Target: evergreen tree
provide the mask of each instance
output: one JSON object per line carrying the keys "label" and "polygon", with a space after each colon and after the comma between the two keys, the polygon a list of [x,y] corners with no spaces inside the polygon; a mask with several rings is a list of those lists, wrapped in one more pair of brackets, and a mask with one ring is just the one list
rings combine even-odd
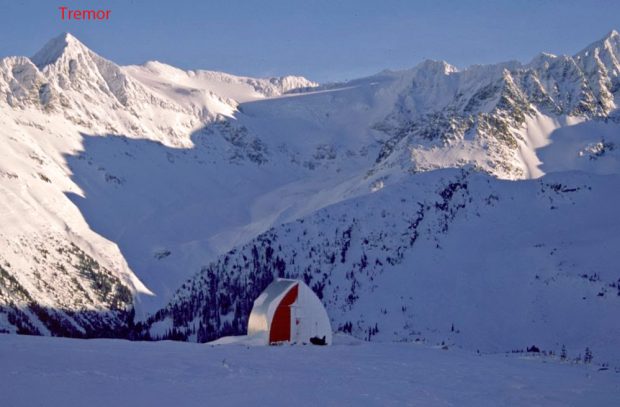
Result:
{"label": "evergreen tree", "polygon": [[584,357],[584,363],[591,363],[593,358],[592,352],[589,347],[586,347]]}
{"label": "evergreen tree", "polygon": [[565,345],[562,345],[561,353],[560,355],[560,359],[564,361],[565,360],[567,359],[567,353]]}

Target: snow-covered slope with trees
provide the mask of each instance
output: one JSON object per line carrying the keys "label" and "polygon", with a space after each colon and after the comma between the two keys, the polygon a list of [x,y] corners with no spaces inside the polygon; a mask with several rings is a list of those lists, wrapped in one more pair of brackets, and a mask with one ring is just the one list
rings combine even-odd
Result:
{"label": "snow-covered slope with trees", "polygon": [[[459,70],[445,62],[427,61],[409,70],[381,73],[345,83],[320,85],[299,77],[256,79],[206,71],[185,71],[157,62],[123,68],[93,52],[69,34],[54,39],[32,58],[8,57],[0,60],[0,266],[0,330],[76,336],[145,336],[205,340],[229,333],[242,333],[250,301],[274,276],[282,273],[307,279],[327,305],[335,327],[367,339],[442,341],[489,351],[520,349],[533,344],[556,352],[563,344],[575,355],[588,345],[598,358],[619,361],[617,333],[612,317],[618,313],[617,226],[619,159],[620,36],[615,31],[573,56],[539,55],[527,64],[515,62]],[[137,328],[129,322],[136,313]]]}
{"label": "snow-covered slope with trees", "polygon": [[618,347],[620,327],[615,321],[620,312],[620,276],[617,269],[620,219],[617,215],[620,177],[564,173],[533,181],[499,182],[486,175],[464,170],[443,170],[423,174],[377,192],[320,210],[311,216],[274,228],[204,267],[197,277],[184,285],[169,306],[149,321],[151,335],[204,342],[225,334],[243,334],[252,302],[275,276],[303,279],[322,298],[337,329],[365,339],[426,341],[436,345],[445,343],[488,352],[523,350],[532,345],[557,354],[564,345],[575,357],[589,347],[600,360],[620,362]]}

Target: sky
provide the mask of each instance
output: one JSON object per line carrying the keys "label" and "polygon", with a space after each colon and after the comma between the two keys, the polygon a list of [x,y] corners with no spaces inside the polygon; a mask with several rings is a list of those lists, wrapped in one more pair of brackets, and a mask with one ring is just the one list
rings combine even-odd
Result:
{"label": "sky", "polygon": [[[121,65],[140,64],[150,60],[156,60],[186,69],[209,69],[250,76],[302,75],[320,82],[339,81],[369,75],[385,69],[403,69],[412,67],[425,59],[444,60],[458,67],[511,60],[526,62],[542,51],[558,54],[573,54],[592,42],[603,37],[612,29],[620,30],[620,1],[528,0],[467,1],[363,0],[220,0],[107,0],[0,0],[0,57],[15,55],[31,56],[49,40],[63,32],[70,32],[97,53]],[[61,5],[74,9],[110,9],[109,21],[61,21],[59,9]]]}

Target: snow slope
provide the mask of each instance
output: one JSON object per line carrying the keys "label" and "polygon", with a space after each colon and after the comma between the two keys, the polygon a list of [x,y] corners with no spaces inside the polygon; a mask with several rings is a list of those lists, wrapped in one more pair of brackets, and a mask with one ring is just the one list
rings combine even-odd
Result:
{"label": "snow slope", "polygon": [[[208,94],[215,94],[232,101],[233,104],[283,95],[288,92],[305,88],[310,89],[319,85],[303,77],[295,76],[290,76],[262,79],[236,76],[220,72],[200,70],[196,71],[184,71],[157,61],[151,61],[141,66],[132,66],[122,67],[123,71],[152,89],[156,89],[166,96],[174,98],[178,104],[192,103],[192,96]],[[202,104],[200,100],[193,100],[196,105]]]}
{"label": "snow slope", "polygon": [[[135,272],[139,268],[135,257],[117,244],[124,230],[133,228],[128,219],[145,223],[144,214],[150,212],[161,215],[143,199],[150,197],[140,188],[117,204],[129,212],[117,225],[105,210],[100,210],[96,219],[85,218],[88,208],[75,205],[92,187],[106,197],[125,183],[129,174],[120,173],[124,167],[131,172],[141,169],[145,179],[130,179],[144,184],[157,198],[162,198],[162,186],[151,183],[156,171],[169,172],[157,159],[149,167],[150,157],[126,167],[118,155],[130,161],[135,146],[120,154],[116,141],[128,145],[126,138],[144,140],[168,166],[175,156],[183,160],[188,150],[179,150],[179,146],[192,146],[191,134],[205,130],[203,126],[219,117],[230,116],[238,104],[232,96],[244,101],[275,95],[301,87],[316,86],[312,82],[296,77],[260,79],[242,78],[210,72],[186,73],[198,79],[193,82],[171,83],[167,91],[153,84],[151,89],[124,72],[130,71],[143,80],[139,67],[121,68],[91,51],[69,33],[54,39],[32,58],[11,57],[0,60],[0,134],[2,138],[0,172],[2,226],[0,256],[5,275],[0,295],[8,308],[8,319],[31,320],[31,324],[2,323],[2,329],[50,333],[50,327],[36,320],[43,311],[30,311],[32,305],[44,307],[53,318],[83,329],[63,310],[104,314],[113,305],[108,298],[96,299],[91,290],[93,276],[84,279],[84,267],[66,256],[48,256],[75,247],[97,267],[101,266],[115,283],[146,301],[157,294],[155,302],[165,301],[166,290],[171,291],[187,276],[182,272],[175,278],[164,278],[169,268],[158,274]],[[193,154],[186,167],[193,182],[187,182],[181,197],[172,187],[178,184],[179,173],[170,177],[163,194],[179,203],[204,200],[202,195],[220,189],[221,181],[196,187],[204,179],[195,172],[204,168],[201,164],[218,157],[204,149],[199,155]],[[253,136],[248,141],[230,129],[230,139],[219,144],[232,150],[231,155],[245,149],[252,151],[260,146]],[[88,135],[97,136],[112,147],[84,153]],[[154,235],[155,241],[147,241],[148,258],[153,258],[166,243]],[[129,310],[136,305],[140,313],[143,306],[124,294],[123,310]],[[198,207],[185,222],[190,223],[206,209]],[[114,229],[114,235],[106,236],[101,229],[117,226],[123,230]],[[150,63],[143,69],[150,72],[156,67],[164,69],[161,64]],[[246,180],[250,170],[235,175],[239,180]],[[91,173],[82,174],[80,164],[93,169]],[[55,284],[48,283],[58,278],[66,282]],[[235,222],[243,220],[238,216],[231,216]],[[144,285],[141,280],[146,280],[153,289]],[[226,200],[236,193],[231,190]],[[213,92],[227,90],[221,95]],[[141,260],[145,253],[138,251]]]}
{"label": "snow slope", "polygon": [[343,337],[332,347],[272,347],[212,346],[170,342],[149,343],[108,340],[79,341],[70,339],[19,337],[0,336],[0,356],[3,362],[0,371],[0,404],[13,406],[54,405],[77,406],[196,405],[270,405],[331,406],[354,405],[383,406],[495,406],[503,404],[514,406],[614,406],[620,401],[619,372],[612,370],[599,370],[600,366],[566,363],[554,358],[525,355],[481,355],[455,350],[444,350],[403,343],[383,344],[356,343]]}
{"label": "snow slope", "polygon": [[620,276],[617,269],[620,219],[617,215],[620,186],[619,175],[603,176],[567,172],[520,182],[497,181],[487,175],[465,170],[444,170],[426,173],[368,195],[330,206],[299,220],[273,228],[208,265],[182,286],[169,305],[147,321],[150,336],[203,342],[224,335],[244,333],[252,302],[275,276],[303,279],[319,296],[326,306],[334,328],[368,340],[392,341],[405,339],[438,344],[444,343],[487,352],[503,352],[532,346],[556,353],[565,345],[573,357],[590,347],[598,361],[620,365],[620,326],[616,323],[620,310]]}

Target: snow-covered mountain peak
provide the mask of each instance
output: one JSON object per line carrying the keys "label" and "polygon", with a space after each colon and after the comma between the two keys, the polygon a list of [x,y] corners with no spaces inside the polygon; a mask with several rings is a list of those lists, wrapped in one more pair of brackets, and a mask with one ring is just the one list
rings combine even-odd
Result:
{"label": "snow-covered mountain peak", "polygon": [[445,61],[441,61],[429,59],[426,59],[414,68],[416,70],[421,70],[434,73],[443,75],[447,75],[458,72],[458,69],[454,66],[450,64]]}
{"label": "snow-covered mountain peak", "polygon": [[552,66],[557,64],[560,65],[570,64],[569,60],[572,60],[572,57],[564,55],[558,55],[546,52],[541,52],[534,57],[525,67],[526,69],[530,69],[537,72],[547,72],[550,68]]}
{"label": "snow-covered mountain peak", "polygon": [[604,52],[608,52],[614,54],[617,59],[620,54],[620,34],[615,30],[611,30],[606,36],[592,43],[583,49],[575,55],[577,59],[595,55]]}
{"label": "snow-covered mountain peak", "polygon": [[546,52],[541,52],[539,55],[543,57],[545,57],[553,59],[557,57],[558,56],[552,53]]}
{"label": "snow-covered mountain peak", "polygon": [[66,32],[54,38],[44,45],[44,47],[35,54],[31,59],[34,64],[42,71],[46,66],[57,62],[64,55],[74,58],[83,53],[93,52],[71,34]]}
{"label": "snow-covered mountain peak", "polygon": [[620,41],[620,35],[617,30],[613,29],[605,36],[598,42],[617,45]]}
{"label": "snow-covered mountain peak", "polygon": [[559,56],[555,54],[547,52],[541,52],[535,56],[528,65],[529,66],[537,66],[541,64],[542,63],[548,62],[556,59],[560,57]]}
{"label": "snow-covered mountain peak", "polygon": [[74,89],[84,96],[87,92],[91,100],[99,100],[99,105],[103,101],[99,98],[112,95],[123,105],[127,104],[129,98],[143,92],[137,89],[133,83],[122,73],[118,65],[98,55],[69,33],[64,33],[50,41],[39,51],[31,59],[48,81],[63,90]]}
{"label": "snow-covered mountain peak", "polygon": [[308,79],[302,76],[290,75],[285,76],[269,78],[269,82],[277,87],[282,93],[286,93],[292,91],[292,90],[303,89],[318,87],[319,84]]}

